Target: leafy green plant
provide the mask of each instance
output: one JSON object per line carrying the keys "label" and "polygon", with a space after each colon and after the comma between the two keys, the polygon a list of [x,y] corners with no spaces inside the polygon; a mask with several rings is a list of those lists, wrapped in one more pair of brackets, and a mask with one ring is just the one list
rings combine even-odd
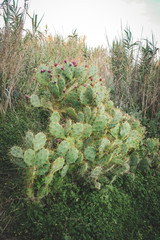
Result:
{"label": "leafy green plant", "polygon": [[[159,147],[159,141],[153,139],[149,140],[144,144],[144,136],[145,130],[138,121],[114,107],[113,102],[109,100],[109,92],[103,82],[103,79],[98,77],[96,67],[92,66],[88,68],[78,65],[76,61],[69,63],[66,59],[64,65],[55,64],[50,66],[41,65],[38,69],[36,74],[36,78],[40,85],[39,95],[33,94],[30,98],[32,105],[37,108],[41,107],[50,111],[50,122],[45,134],[41,132],[35,135],[31,132],[27,132],[25,140],[25,145],[23,149],[17,146],[11,147],[11,154],[14,158],[14,162],[23,167],[27,167],[28,180],[27,191],[29,198],[33,199],[37,198],[40,199],[47,195],[49,191],[49,186],[53,180],[55,173],[60,171],[62,178],[68,173],[74,175],[78,175],[86,179],[86,181],[94,185],[98,189],[102,188],[99,179],[100,175],[105,175],[108,179],[108,183],[112,183],[119,175],[130,171],[130,165],[133,154],[137,154],[140,162],[154,151],[158,151]],[[38,190],[35,188],[38,177],[43,178],[42,185]]]}

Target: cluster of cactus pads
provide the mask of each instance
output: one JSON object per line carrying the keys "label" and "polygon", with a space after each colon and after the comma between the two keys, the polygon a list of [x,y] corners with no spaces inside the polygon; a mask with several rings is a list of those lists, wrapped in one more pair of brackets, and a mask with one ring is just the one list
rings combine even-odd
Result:
{"label": "cluster of cactus pads", "polygon": [[[138,164],[142,168],[148,167],[152,163],[151,159],[158,159],[159,143],[157,139],[145,139],[145,130],[142,126],[139,121],[130,116],[114,106],[113,102],[109,98],[109,93],[102,78],[98,78],[96,67],[79,66],[75,61],[69,63],[65,60],[64,64],[60,66],[56,63],[52,66],[48,67],[44,65],[40,66],[36,74],[36,79],[39,84],[39,95],[33,94],[30,98],[31,104],[35,107],[42,107],[50,111],[50,122],[45,134],[41,132],[35,135],[30,131],[26,133],[24,149],[17,146],[11,147],[11,154],[15,163],[27,169],[29,181],[27,187],[27,194],[32,199],[36,198],[40,199],[47,195],[49,191],[49,186],[57,171],[63,177],[72,170],[75,169],[75,173],[93,183],[98,190],[101,186],[99,179],[101,175],[110,176],[110,181],[113,181],[114,177],[126,173],[130,173],[132,168],[135,168]],[[43,178],[43,184],[36,192],[34,187],[38,177]]]}

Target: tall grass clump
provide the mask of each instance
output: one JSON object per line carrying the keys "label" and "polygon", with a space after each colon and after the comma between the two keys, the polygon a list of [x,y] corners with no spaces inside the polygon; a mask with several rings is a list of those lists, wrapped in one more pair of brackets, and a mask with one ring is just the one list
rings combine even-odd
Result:
{"label": "tall grass clump", "polygon": [[157,56],[158,49],[155,44],[154,38],[152,35],[152,40],[145,39],[140,41],[133,42],[133,37],[131,32],[128,27],[125,31],[125,35],[119,40],[114,40],[110,49],[110,67],[112,74],[112,81],[111,85],[113,96],[114,101],[116,105],[122,108],[128,112],[139,113],[142,119],[152,119],[159,116],[160,106],[159,104],[160,100],[160,84],[159,80],[160,76],[160,67],[159,60]]}

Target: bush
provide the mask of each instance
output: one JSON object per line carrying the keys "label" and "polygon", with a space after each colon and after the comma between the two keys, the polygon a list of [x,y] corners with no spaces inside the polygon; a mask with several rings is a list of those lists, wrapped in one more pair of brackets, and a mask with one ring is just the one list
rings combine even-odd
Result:
{"label": "bush", "polygon": [[[60,178],[61,177],[55,179],[55,186],[47,198],[43,199],[42,203],[40,204],[28,202],[21,202],[14,216],[14,223],[11,230],[19,240],[32,239],[37,240],[41,240],[45,239],[50,240],[74,240],[78,239],[83,240],[100,240],[98,239],[107,240],[124,240],[122,239],[131,240],[151,240],[149,239],[159,240],[160,228],[158,224],[160,220],[159,203],[159,197],[160,189],[158,188],[160,181],[160,175],[154,176],[150,174],[144,175],[138,173],[136,178],[133,182],[132,176],[128,175],[119,178],[112,187],[102,189],[98,191],[85,185],[82,181],[76,184],[73,183],[71,178],[66,177],[65,181]],[[106,184],[104,178],[102,181],[104,185]]]}
{"label": "bush", "polygon": [[[33,200],[41,199],[48,194],[50,185],[56,172],[61,171],[62,179],[68,173],[72,175],[78,175],[85,178],[89,183],[94,184],[98,190],[101,186],[99,179],[100,175],[109,175],[108,182],[113,182],[117,176],[126,172],[130,171],[130,166],[135,166],[139,163],[141,168],[147,168],[151,164],[151,160],[149,156],[158,155],[159,145],[159,140],[153,139],[143,140],[145,130],[138,121],[114,107],[113,102],[109,100],[109,94],[107,88],[104,86],[103,79],[98,77],[96,67],[92,66],[88,68],[79,65],[74,61],[69,64],[66,59],[63,67],[56,63],[52,66],[48,67],[44,65],[40,66],[36,74],[36,79],[40,84],[39,95],[34,94],[30,97],[32,105],[37,108],[41,107],[50,111],[50,122],[45,132],[40,132],[36,135],[31,131],[26,133],[24,149],[17,146],[11,148],[12,161],[20,167],[25,168],[28,180],[27,187],[27,196]],[[37,189],[36,183],[41,183]]]}

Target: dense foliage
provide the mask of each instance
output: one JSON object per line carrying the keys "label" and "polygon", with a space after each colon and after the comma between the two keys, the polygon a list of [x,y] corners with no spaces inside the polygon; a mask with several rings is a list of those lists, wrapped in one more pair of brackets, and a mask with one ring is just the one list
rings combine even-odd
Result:
{"label": "dense foliage", "polygon": [[[64,59],[64,66],[60,66],[56,63],[49,68],[44,65],[40,66],[36,74],[36,80],[40,83],[39,92],[39,96],[34,94],[30,97],[32,105],[37,108],[41,107],[50,110],[50,122],[45,135],[42,131],[35,135],[30,131],[26,133],[24,150],[18,146],[11,147],[11,153],[14,163],[21,167],[27,168],[27,176],[28,180],[27,191],[28,196],[32,199],[36,198],[40,199],[47,195],[49,191],[49,186],[52,182],[57,171],[61,170],[62,179],[68,173],[74,175],[79,175],[95,185],[96,189],[100,189],[101,185],[98,178],[103,174],[108,179],[108,183],[113,182],[117,176],[130,171],[130,167],[138,165],[144,169],[150,166],[153,162],[158,165],[160,162],[155,160],[159,157],[159,143],[158,139],[144,139],[145,130],[138,121],[114,107],[113,102],[109,100],[109,94],[107,89],[103,82],[103,79],[97,76],[97,70],[93,65],[88,69],[86,64],[85,67],[79,66],[76,61],[69,63]],[[37,182],[41,182],[38,189],[36,188]]]}

